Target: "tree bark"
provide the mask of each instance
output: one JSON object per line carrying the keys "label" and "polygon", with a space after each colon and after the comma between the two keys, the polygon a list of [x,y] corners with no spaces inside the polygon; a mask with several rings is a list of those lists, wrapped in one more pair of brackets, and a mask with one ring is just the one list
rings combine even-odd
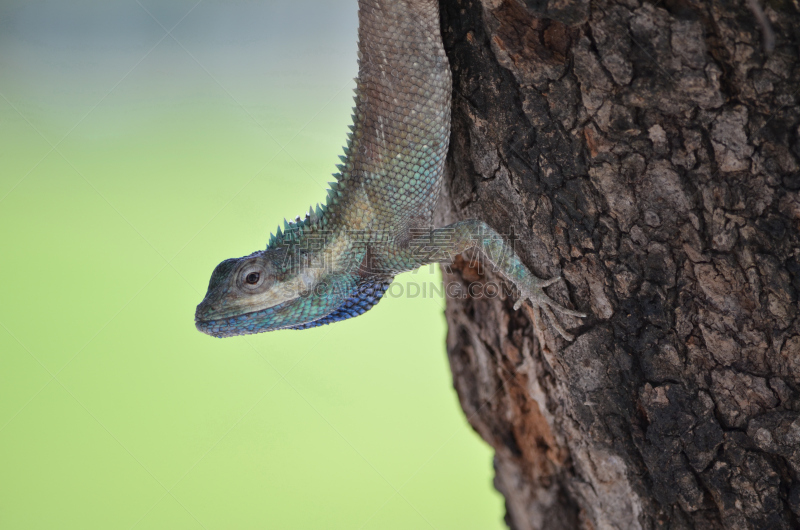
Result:
{"label": "tree bark", "polygon": [[[522,260],[542,279],[560,275],[566,280],[547,288],[553,298],[591,314],[586,320],[558,317],[577,334],[574,342],[565,342],[547,325],[546,344],[538,346],[527,313],[513,310],[513,299],[504,296],[448,299],[448,353],[460,402],[471,425],[495,450],[496,487],[506,498],[506,521],[514,530],[695,528],[776,529],[800,528],[800,325],[797,294],[800,287],[800,107],[796,101],[800,84],[800,2],[794,0],[458,0],[441,0],[443,34],[454,77],[452,137],[439,223],[476,218],[513,237]],[[499,278],[461,258],[445,274],[445,282],[485,283]]]}

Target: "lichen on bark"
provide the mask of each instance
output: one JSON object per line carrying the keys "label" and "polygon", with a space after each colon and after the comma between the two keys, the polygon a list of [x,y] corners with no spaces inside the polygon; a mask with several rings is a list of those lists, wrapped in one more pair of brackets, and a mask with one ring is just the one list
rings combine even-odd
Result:
{"label": "lichen on bark", "polygon": [[[516,238],[519,255],[540,278],[561,274],[565,281],[548,288],[551,296],[591,314],[585,321],[563,320],[578,336],[569,344],[550,331],[545,345],[537,345],[527,314],[513,311],[513,299],[494,298],[448,299],[448,351],[455,383],[466,417],[495,451],[496,486],[506,498],[507,522],[514,529],[631,528],[800,528],[800,325],[797,294],[800,287],[800,65],[800,4],[794,0],[743,2],[684,0],[574,0],[441,0],[443,36],[454,76],[453,125],[440,222],[477,218]],[[447,281],[493,281],[493,272],[476,270],[460,259],[444,273]],[[771,48],[755,8],[761,8],[775,40]]]}

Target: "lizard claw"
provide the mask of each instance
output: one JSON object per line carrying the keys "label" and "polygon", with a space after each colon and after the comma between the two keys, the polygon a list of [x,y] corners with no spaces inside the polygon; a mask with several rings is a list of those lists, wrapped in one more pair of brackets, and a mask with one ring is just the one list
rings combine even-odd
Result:
{"label": "lizard claw", "polygon": [[553,327],[566,341],[574,341],[574,336],[564,329],[556,318],[553,310],[568,315],[579,318],[585,318],[587,315],[581,312],[569,309],[557,303],[544,293],[542,289],[560,280],[560,277],[555,277],[548,280],[542,281],[536,279],[530,288],[522,290],[522,296],[515,302],[514,309],[517,310],[523,306],[523,302],[526,300],[530,301],[530,306],[524,306],[529,316],[532,320],[536,334],[540,344],[544,345],[544,338],[540,320],[537,309],[545,313],[550,321]]}

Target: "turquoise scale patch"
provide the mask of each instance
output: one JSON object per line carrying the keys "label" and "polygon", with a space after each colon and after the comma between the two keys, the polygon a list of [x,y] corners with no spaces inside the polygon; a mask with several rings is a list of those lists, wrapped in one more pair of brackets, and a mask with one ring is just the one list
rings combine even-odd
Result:
{"label": "turquoise scale patch", "polygon": [[324,317],[304,324],[285,328],[286,329],[302,330],[341,321],[361,315],[376,305],[389,287],[393,279],[393,276],[383,277],[373,277],[365,277],[358,283],[349,297],[336,309]]}

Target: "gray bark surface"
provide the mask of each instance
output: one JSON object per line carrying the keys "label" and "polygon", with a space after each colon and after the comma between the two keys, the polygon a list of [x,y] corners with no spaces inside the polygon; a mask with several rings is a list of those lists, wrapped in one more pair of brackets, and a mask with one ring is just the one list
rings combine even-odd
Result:
{"label": "gray bark surface", "polygon": [[[466,416],[477,432],[495,449],[496,488],[506,497],[507,522],[513,529],[800,529],[800,321],[797,314],[800,283],[800,108],[800,5],[797,0],[663,0],[658,2],[583,0],[441,0],[443,37],[453,73],[453,123],[440,224],[474,217],[517,239],[516,248],[523,260],[542,279],[561,274],[566,280],[546,289],[556,300],[591,314],[586,320],[561,319],[578,337],[569,344],[548,328],[544,348],[536,343],[529,318],[504,297],[448,299],[448,347],[455,386]],[[498,278],[460,258],[445,275],[445,282],[489,282]]]}

